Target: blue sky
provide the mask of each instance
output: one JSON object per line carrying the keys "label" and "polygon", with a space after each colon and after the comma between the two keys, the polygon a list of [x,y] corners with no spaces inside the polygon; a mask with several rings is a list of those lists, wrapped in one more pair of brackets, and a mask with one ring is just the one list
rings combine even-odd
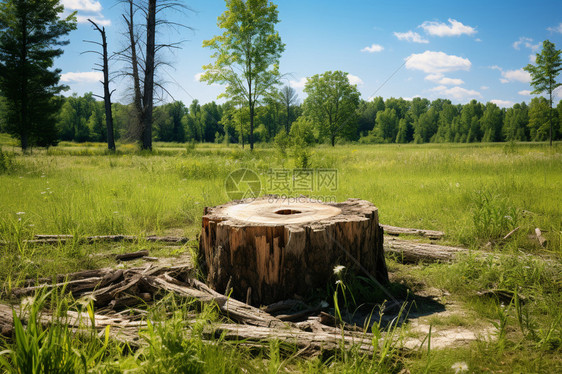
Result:
{"label": "blue sky", "polygon": [[[278,0],[280,23],[276,26],[286,47],[280,62],[280,70],[285,75],[284,82],[297,90],[300,100],[305,99],[302,90],[307,77],[330,70],[341,70],[349,73],[350,82],[356,84],[364,100],[375,96],[412,98],[418,96],[429,98],[446,98],[456,103],[464,103],[474,99],[484,102],[492,101],[501,106],[510,106],[517,102],[531,100],[528,74],[520,69],[530,62],[546,38],[562,50],[562,0],[510,1],[360,1],[356,0],[332,1]],[[203,103],[213,101],[222,91],[222,87],[199,82],[197,78],[202,71],[202,65],[209,64],[211,51],[202,47],[202,41],[221,33],[216,24],[217,18],[225,9],[225,0],[187,0],[186,4],[194,11],[168,16],[193,29],[167,30],[158,35],[164,40],[186,40],[182,49],[165,57],[173,66],[164,68],[160,74],[173,98],[188,105],[194,98]],[[93,47],[82,40],[99,40],[99,34],[87,23],[86,18],[91,18],[106,26],[110,51],[117,51],[124,46],[124,26],[121,20],[122,5],[115,0],[60,0],[68,10],[78,10],[79,28],[72,33],[64,55],[54,63],[63,71],[62,81],[72,88],[67,94],[88,92],[103,93],[96,73],[92,71],[97,56],[81,53]],[[116,89],[114,100],[128,102],[129,83],[123,79],[115,79],[111,87]],[[562,99],[562,90],[558,91],[556,100]],[[112,67],[115,71],[121,67],[115,62]]]}

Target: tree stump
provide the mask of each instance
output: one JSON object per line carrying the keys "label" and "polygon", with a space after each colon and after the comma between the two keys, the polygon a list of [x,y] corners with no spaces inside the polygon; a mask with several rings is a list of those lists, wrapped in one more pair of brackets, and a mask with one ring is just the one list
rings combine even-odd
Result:
{"label": "tree stump", "polygon": [[306,198],[284,199],[273,197],[263,197],[258,199],[237,200],[217,207],[205,208],[199,244],[200,263],[209,285],[217,291],[223,293],[232,291],[231,297],[257,305],[267,304],[297,296],[306,297],[317,289],[326,290],[327,284],[334,281],[334,267],[340,265],[355,269],[357,274],[368,273],[382,283],[389,282],[383,251],[383,230],[379,224],[377,208],[367,200],[351,199],[341,203],[320,203]]}

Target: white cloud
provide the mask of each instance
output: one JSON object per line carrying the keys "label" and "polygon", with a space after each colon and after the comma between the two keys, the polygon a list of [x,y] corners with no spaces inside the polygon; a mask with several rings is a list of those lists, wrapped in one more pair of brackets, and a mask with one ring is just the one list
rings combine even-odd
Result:
{"label": "white cloud", "polygon": [[464,84],[464,81],[461,79],[455,78],[451,78],[445,77],[438,82],[439,83],[443,85],[459,85]]}
{"label": "white cloud", "polygon": [[547,30],[551,32],[560,33],[562,33],[562,21],[558,26],[552,27],[548,27]]}
{"label": "white cloud", "polygon": [[524,96],[531,96],[531,91],[529,90],[522,90],[517,92],[519,93],[517,94]]}
{"label": "white cloud", "polygon": [[434,74],[454,71],[459,70],[469,70],[471,66],[471,62],[468,59],[453,55],[447,55],[446,53],[442,52],[425,51],[424,53],[411,55],[407,58],[406,67],[407,69],[420,70],[429,74]]}
{"label": "white cloud", "polygon": [[62,4],[63,4],[65,9],[90,12],[99,12],[103,9],[99,1],[85,0],[62,0]]}
{"label": "white cloud", "polygon": [[394,34],[399,40],[403,40],[416,43],[421,43],[426,44],[430,42],[426,39],[425,39],[418,33],[410,30],[410,31],[403,33],[398,32],[394,32]]}
{"label": "white cloud", "polygon": [[484,86],[484,85],[479,88],[482,90],[486,90],[490,88],[488,86]]}
{"label": "white cloud", "polygon": [[532,80],[530,74],[522,69],[504,71],[500,69],[501,71],[502,78],[500,79],[501,83],[507,83],[516,81],[524,83],[528,83]]}
{"label": "white cloud", "polygon": [[194,76],[194,80],[198,82],[201,82],[201,78],[204,73],[200,72],[198,74],[197,72]]}
{"label": "white cloud", "polygon": [[111,25],[111,21],[107,19],[104,19],[103,16],[99,17],[95,16],[89,16],[77,15],[77,22],[80,23],[89,23],[88,19],[90,19],[100,26],[109,26]]}
{"label": "white cloud", "polygon": [[103,14],[101,13],[103,8],[99,1],[89,0],[62,0],[62,4],[64,5],[65,11],[78,11],[77,20],[78,23],[89,23],[88,18],[95,22],[101,26],[111,26],[111,21],[105,18]]}
{"label": "white cloud", "polygon": [[531,54],[530,53],[529,58],[530,63],[534,63],[532,64],[536,63],[536,54]]}
{"label": "white cloud", "polygon": [[68,83],[86,83],[97,82],[103,80],[103,76],[102,72],[68,72],[70,73],[65,73],[61,75],[61,82]]}
{"label": "white cloud", "polygon": [[300,89],[304,88],[308,80],[308,78],[304,77],[302,79],[301,77],[298,81],[292,80],[289,81],[289,85],[293,88]]}
{"label": "white cloud", "polygon": [[508,107],[512,107],[514,104],[514,102],[508,100],[494,99],[492,100],[490,100],[490,102],[495,104],[500,107],[504,108]]}
{"label": "white cloud", "polygon": [[522,45],[527,48],[531,49],[534,53],[538,51],[540,47],[540,43],[536,44],[532,44],[533,40],[532,38],[524,37],[520,37],[518,41],[514,42],[512,45],[514,49],[519,50]]}
{"label": "white cloud", "polygon": [[452,98],[459,101],[464,101],[476,98],[481,97],[481,95],[478,91],[466,89],[458,86],[454,87],[447,87],[442,85],[432,88],[430,91],[434,92],[440,95],[444,96],[444,98]]}
{"label": "white cloud", "polygon": [[385,49],[384,48],[383,46],[377,44],[373,44],[370,46],[368,46],[362,49],[361,48],[361,52],[367,52],[371,53],[380,52]]}
{"label": "white cloud", "polygon": [[359,77],[351,74],[348,74],[347,77],[349,81],[350,84],[355,85],[362,85],[365,83]]}
{"label": "white cloud", "polygon": [[430,74],[425,77],[425,80],[427,80],[435,82],[441,85],[459,85],[464,84],[464,81],[460,79],[454,78],[450,78],[443,76],[444,75],[439,73],[437,74]]}
{"label": "white cloud", "polygon": [[477,38],[473,40],[476,42],[481,42],[483,41],[479,38]]}
{"label": "white cloud", "polygon": [[449,25],[434,21],[425,21],[420,27],[424,29],[425,32],[431,35],[440,37],[447,36],[459,36],[464,34],[468,35],[472,35],[478,32],[473,27],[465,25],[453,19],[448,18]]}

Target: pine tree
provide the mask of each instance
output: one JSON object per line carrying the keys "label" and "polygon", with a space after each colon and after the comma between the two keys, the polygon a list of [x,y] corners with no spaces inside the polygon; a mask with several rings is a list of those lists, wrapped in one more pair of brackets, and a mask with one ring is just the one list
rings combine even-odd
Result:
{"label": "pine tree", "polygon": [[5,0],[0,5],[0,90],[6,98],[7,105],[6,112],[8,132],[18,138],[24,151],[31,145],[48,146],[57,143],[56,116],[62,102],[54,97],[67,87],[59,84],[61,69],[52,69],[54,59],[63,53],[62,49],[56,47],[67,45],[68,41],[60,39],[76,28],[76,21],[73,13],[62,20],[59,16],[63,11],[63,7],[58,0]]}

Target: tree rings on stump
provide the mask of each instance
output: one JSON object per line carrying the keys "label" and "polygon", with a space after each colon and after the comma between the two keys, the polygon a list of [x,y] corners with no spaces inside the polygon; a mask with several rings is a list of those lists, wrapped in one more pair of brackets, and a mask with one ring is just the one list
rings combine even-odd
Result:
{"label": "tree rings on stump", "polygon": [[334,281],[334,267],[340,265],[354,269],[358,275],[367,273],[381,283],[389,282],[383,251],[383,231],[379,224],[377,208],[366,200],[352,199],[339,203],[321,203],[307,198],[285,199],[270,196],[256,199],[237,200],[217,207],[205,208],[199,244],[200,263],[210,286],[221,293],[233,291],[231,296],[243,301],[248,297],[253,305],[267,304],[297,296],[305,297],[316,289],[326,290],[327,283]]}

